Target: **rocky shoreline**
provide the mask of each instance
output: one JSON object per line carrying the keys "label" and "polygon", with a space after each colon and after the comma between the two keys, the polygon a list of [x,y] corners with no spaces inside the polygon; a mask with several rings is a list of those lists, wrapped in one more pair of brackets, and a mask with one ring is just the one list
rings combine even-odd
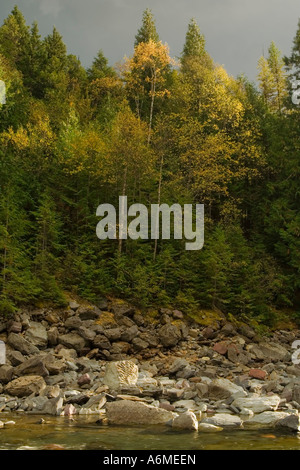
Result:
{"label": "rocky shoreline", "polygon": [[19,311],[13,318],[0,320],[0,339],[6,345],[6,362],[0,366],[0,427],[4,428],[14,423],[4,418],[11,413],[39,414],[41,423],[46,415],[74,417],[78,415],[95,415],[95,423],[105,425],[144,425],[159,424],[181,430],[211,432],[255,426],[267,429],[276,428],[292,432],[300,432],[300,367],[292,362],[293,343],[300,338],[299,330],[280,330],[263,337],[245,323],[232,323],[220,314],[207,323],[193,320],[177,310],[162,309],[155,313],[142,314],[138,309],[120,300],[102,300],[96,306],[71,300],[66,309],[45,308]]}

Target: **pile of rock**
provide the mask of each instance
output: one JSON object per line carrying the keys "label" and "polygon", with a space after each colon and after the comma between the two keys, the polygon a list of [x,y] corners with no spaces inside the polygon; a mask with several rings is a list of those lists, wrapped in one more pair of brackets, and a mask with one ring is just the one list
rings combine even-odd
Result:
{"label": "pile of rock", "polygon": [[223,319],[211,326],[202,326],[185,318],[181,311],[173,310],[162,310],[158,319],[142,314],[130,305],[117,301],[111,302],[103,301],[99,306],[85,306],[73,301],[66,310],[44,309],[21,311],[12,319],[0,321],[0,339],[6,344],[6,363],[0,366],[0,412],[4,415],[13,412],[72,416],[95,414],[97,422],[124,425],[165,424],[177,429],[198,430],[204,432],[219,431],[226,427],[262,426],[267,428],[276,426],[298,432],[300,428],[299,416],[300,402],[300,367],[292,362],[293,342],[300,337],[297,331],[278,331],[268,338],[257,335],[253,329],[244,324],[237,327]]}

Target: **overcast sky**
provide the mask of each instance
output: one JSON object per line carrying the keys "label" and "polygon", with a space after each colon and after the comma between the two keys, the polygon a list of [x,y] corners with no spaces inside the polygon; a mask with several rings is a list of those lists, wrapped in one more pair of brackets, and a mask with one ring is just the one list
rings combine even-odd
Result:
{"label": "overcast sky", "polygon": [[0,25],[8,15],[16,3],[30,24],[37,19],[42,36],[49,34],[55,25],[63,37],[69,52],[78,56],[84,66],[89,66],[99,49],[103,50],[111,65],[132,54],[135,34],[140,26],[143,12],[146,8],[150,8],[155,16],[157,28],[161,41],[168,43],[172,57],[179,56],[182,50],[188,23],[191,18],[195,18],[205,36],[208,51],[216,62],[223,65],[229,73],[235,76],[243,73],[251,80],[255,80],[257,73],[257,62],[262,53],[266,53],[272,39],[284,55],[289,55],[300,15],[300,0],[1,0],[0,9]]}

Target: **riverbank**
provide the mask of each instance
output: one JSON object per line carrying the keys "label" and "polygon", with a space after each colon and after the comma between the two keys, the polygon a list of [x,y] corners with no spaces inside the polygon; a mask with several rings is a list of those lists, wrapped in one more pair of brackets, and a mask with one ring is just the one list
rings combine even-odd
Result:
{"label": "riverbank", "polygon": [[294,433],[299,432],[300,388],[300,367],[292,362],[293,343],[300,338],[299,330],[280,330],[263,337],[248,325],[229,323],[221,313],[204,312],[201,324],[177,310],[165,310],[143,314],[134,307],[118,300],[104,300],[94,306],[72,300],[66,309],[43,308],[18,312],[12,319],[0,321],[0,339],[6,343],[6,364],[0,365],[0,427],[14,426],[14,421],[5,418],[9,414],[38,415],[39,424],[44,424],[48,416],[64,416],[71,420],[77,417],[92,419],[99,426],[161,426],[176,432],[182,430],[215,433],[257,428],[283,430]]}

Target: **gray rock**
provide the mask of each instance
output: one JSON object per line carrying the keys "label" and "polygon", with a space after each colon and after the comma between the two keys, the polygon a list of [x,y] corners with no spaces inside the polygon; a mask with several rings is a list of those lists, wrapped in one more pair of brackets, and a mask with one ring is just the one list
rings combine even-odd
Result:
{"label": "gray rock", "polygon": [[48,377],[49,373],[44,364],[41,357],[39,356],[35,356],[33,357],[28,359],[15,368],[14,372],[16,376],[31,375],[38,375],[44,377]]}
{"label": "gray rock", "polygon": [[75,330],[79,329],[82,325],[82,320],[81,320],[78,315],[67,318],[65,322],[64,321],[64,326],[69,329],[72,330],[74,329]]}
{"label": "gray rock", "polygon": [[243,423],[243,422],[239,416],[232,415],[227,413],[219,413],[217,414],[216,414],[212,417],[203,419],[201,423],[211,424],[218,427],[241,427]]}
{"label": "gray rock", "polygon": [[198,431],[200,432],[213,433],[223,431],[223,429],[222,427],[211,424],[210,423],[200,422],[198,425]]}
{"label": "gray rock", "polygon": [[13,377],[14,369],[13,367],[7,364],[3,364],[5,365],[0,365],[0,383],[2,384],[6,384],[11,381],[12,377]]}
{"label": "gray rock", "polygon": [[25,357],[24,356],[20,351],[12,350],[7,350],[6,356],[10,363],[15,367],[21,364],[25,361]]}
{"label": "gray rock", "polygon": [[261,413],[265,411],[276,411],[278,407],[281,400],[278,395],[273,395],[271,396],[260,396],[242,397],[235,399],[232,405],[240,409],[246,408],[251,410],[255,413]]}
{"label": "gray rock", "polygon": [[267,361],[271,361],[275,362],[280,361],[289,361],[292,355],[281,345],[277,343],[271,342],[261,342],[258,344],[252,344],[247,347],[248,351],[255,355],[257,359]]}
{"label": "gray rock", "polygon": [[126,342],[130,342],[138,335],[139,331],[137,325],[132,325],[131,327],[126,329],[122,334],[121,336],[121,340]]}
{"label": "gray rock", "polygon": [[41,411],[42,414],[46,414],[54,416],[57,416],[61,414],[62,413],[63,403],[63,398],[59,396],[55,398],[53,398],[48,400],[45,405]]}
{"label": "gray rock", "polygon": [[79,307],[76,313],[78,314],[81,320],[96,320],[100,317],[101,313],[100,309],[98,307],[94,306],[89,306],[87,307]]}
{"label": "gray rock", "polygon": [[122,328],[118,327],[117,328],[113,328],[105,330],[104,333],[106,337],[107,337],[109,341],[116,341],[120,339],[121,339],[122,333],[123,332]]}
{"label": "gray rock", "polygon": [[181,332],[179,328],[175,325],[170,324],[172,323],[167,323],[159,329],[158,334],[161,344],[165,347],[172,347],[177,345],[181,338]]}
{"label": "gray rock", "polygon": [[97,334],[94,339],[93,342],[94,347],[102,349],[107,349],[108,351],[111,347],[111,344],[107,337],[102,334]]}
{"label": "gray rock", "polygon": [[172,412],[140,402],[138,402],[127,400],[118,401],[107,403],[106,408],[106,415],[109,423],[113,424],[126,425],[132,424],[139,425],[145,425],[164,424],[174,419],[174,415]]}
{"label": "gray rock", "polygon": [[285,412],[271,411],[264,411],[264,412],[257,414],[256,414],[246,421],[246,424],[252,425],[269,426],[275,426],[277,422],[286,418],[290,415],[289,414]]}
{"label": "gray rock", "polygon": [[247,393],[242,387],[235,384],[230,381],[230,380],[222,378],[218,378],[213,380],[212,382],[208,384],[208,397],[216,399],[225,399],[234,395],[236,397],[246,397]]}
{"label": "gray rock", "polygon": [[31,344],[39,348],[39,349],[43,349],[47,347],[48,341],[47,331],[45,327],[40,322],[30,321],[29,326],[30,327],[26,330],[25,337]]}
{"label": "gray rock", "polygon": [[59,334],[58,328],[55,326],[53,327],[51,327],[48,331],[48,345],[52,347],[57,345],[58,344]]}
{"label": "gray rock", "polygon": [[135,350],[137,351],[141,351],[148,348],[149,347],[149,343],[145,341],[140,337],[137,337],[132,340],[132,344]]}
{"label": "gray rock", "polygon": [[195,414],[190,411],[189,411],[182,413],[173,419],[172,423],[172,427],[175,429],[180,429],[193,431],[197,431],[198,429],[198,421]]}
{"label": "gray rock", "polygon": [[78,334],[83,337],[83,339],[87,342],[92,342],[94,339],[96,335],[96,332],[92,330],[82,326],[78,328]]}
{"label": "gray rock", "polygon": [[7,342],[12,348],[17,350],[21,352],[22,354],[26,355],[37,354],[39,353],[39,349],[30,342],[23,337],[22,335],[14,333],[10,333],[8,337]]}
{"label": "gray rock", "polygon": [[68,348],[74,349],[78,352],[84,348],[86,343],[84,339],[79,334],[75,333],[70,333],[63,335],[59,336],[59,343],[67,347]]}
{"label": "gray rock", "polygon": [[300,430],[300,418],[299,414],[292,414],[276,422],[276,427],[286,429],[295,432],[299,432]]}

